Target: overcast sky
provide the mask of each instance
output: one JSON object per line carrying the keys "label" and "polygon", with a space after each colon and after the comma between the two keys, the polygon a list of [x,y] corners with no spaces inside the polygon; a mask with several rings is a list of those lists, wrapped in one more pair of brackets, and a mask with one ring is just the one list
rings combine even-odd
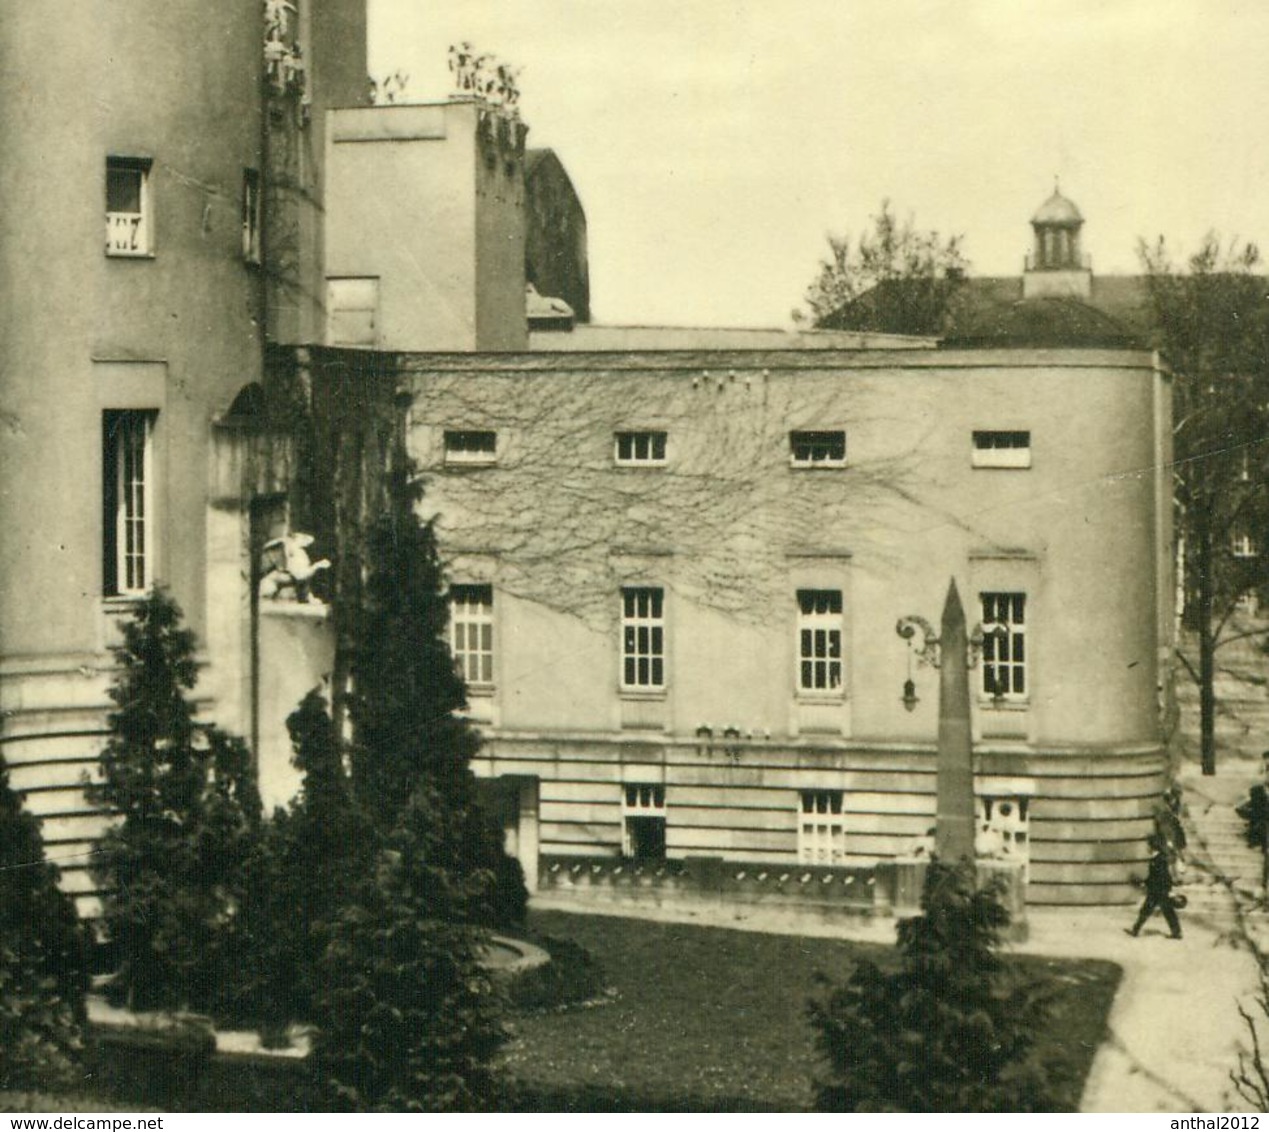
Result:
{"label": "overcast sky", "polygon": [[448,95],[447,46],[463,39],[521,68],[522,111],[532,146],[554,147],[568,169],[587,212],[594,318],[607,323],[785,326],[822,256],[825,232],[858,234],[886,196],[921,227],[962,234],[974,274],[1017,274],[1030,241],[1029,218],[1052,190],[1055,176],[1085,216],[1084,240],[1096,273],[1136,271],[1136,238],[1161,234],[1188,248],[1207,230],[1269,242],[1269,4],[1254,0],[370,0],[370,73],[407,72],[415,100]]}

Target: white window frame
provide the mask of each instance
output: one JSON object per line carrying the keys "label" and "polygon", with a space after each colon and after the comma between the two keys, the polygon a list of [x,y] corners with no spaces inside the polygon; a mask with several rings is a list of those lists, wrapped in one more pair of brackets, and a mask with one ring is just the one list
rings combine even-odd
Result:
{"label": "white window frame", "polygon": [[622,820],[622,856],[629,858],[634,856],[634,840],[630,823],[631,818],[644,819],[648,818],[659,819],[668,826],[665,785],[660,783],[632,782],[622,784],[621,806]]}
{"label": "white window frame", "polygon": [[[105,254],[113,258],[147,258],[153,256],[153,212],[151,188],[152,161],[148,158],[108,155],[105,164],[106,185],[105,189],[106,221]],[[112,175],[121,175],[126,173],[135,174],[138,179],[138,210],[110,210],[110,183]]]}
{"label": "white window frame", "polygon": [[798,861],[803,864],[835,866],[845,863],[847,852],[847,843],[844,793],[840,791],[822,790],[803,790],[798,795]]}
{"label": "white window frame", "polygon": [[666,462],[666,454],[668,435],[665,430],[631,430],[614,432],[614,462],[617,466],[630,467],[664,466]]}
{"label": "white window frame", "polygon": [[621,588],[621,689],[626,692],[663,692],[666,687],[666,646],[665,591],[660,586],[633,586]]}
{"label": "white window frame", "polygon": [[455,667],[469,689],[490,691],[494,684],[494,657],[495,639],[493,586],[485,584],[463,584],[450,585],[450,645]]}
{"label": "white window frame", "polygon": [[797,662],[797,690],[800,697],[824,697],[841,698],[844,686],[844,632],[843,595],[841,589],[817,589],[807,587],[796,590],[797,617],[796,634]]}
{"label": "white window frame", "polygon": [[[790,467],[798,469],[842,468],[847,464],[847,437],[844,429],[809,429],[789,431]],[[840,446],[840,455],[832,454]]]}
{"label": "white window frame", "polygon": [[1230,545],[1233,558],[1244,560],[1257,558],[1259,554],[1254,537],[1244,529],[1235,529],[1231,534]]}
{"label": "white window frame", "polygon": [[976,468],[992,468],[1023,469],[1032,467],[1031,434],[1029,430],[1017,429],[1013,430],[973,430],[972,435],[972,466]]}
{"label": "white window frame", "polygon": [[[981,627],[984,635],[981,664],[981,696],[987,700],[1002,700],[1007,703],[1026,703],[1030,688],[1027,595],[1024,591],[993,590],[979,593],[982,612]],[[996,684],[1003,674],[1005,685],[1002,689]]]}
{"label": "white window frame", "polygon": [[462,428],[444,429],[443,435],[444,463],[450,466],[488,466],[497,464],[498,433],[493,429]]}
{"label": "white window frame", "polygon": [[154,428],[158,413],[152,410],[107,410],[103,415],[103,474],[107,493],[103,518],[111,537],[105,554],[112,559],[104,587],[107,597],[141,597],[149,591],[155,579],[158,551],[158,526],[155,513],[154,454]]}
{"label": "white window frame", "polygon": [[244,262],[258,266],[262,259],[261,233],[263,210],[263,184],[260,170],[253,168],[244,168],[242,190],[242,254]]}

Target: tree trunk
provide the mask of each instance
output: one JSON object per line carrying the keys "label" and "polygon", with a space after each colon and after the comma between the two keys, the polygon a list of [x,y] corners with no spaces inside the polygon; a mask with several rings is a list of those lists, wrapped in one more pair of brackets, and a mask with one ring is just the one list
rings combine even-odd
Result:
{"label": "tree trunk", "polygon": [[1198,614],[1197,627],[1199,646],[1200,734],[1201,767],[1203,775],[1210,776],[1216,774],[1215,723],[1216,702],[1214,690],[1215,658],[1215,644],[1213,625],[1213,550],[1210,532],[1205,530],[1200,534],[1199,556]]}

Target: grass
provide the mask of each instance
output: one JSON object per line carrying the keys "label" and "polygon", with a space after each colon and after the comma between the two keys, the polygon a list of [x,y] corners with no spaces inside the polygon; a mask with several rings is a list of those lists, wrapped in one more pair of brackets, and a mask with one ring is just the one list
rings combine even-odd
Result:
{"label": "grass", "polygon": [[[591,1007],[518,1018],[514,1038],[502,1057],[502,1067],[514,1082],[502,1107],[559,1111],[787,1111],[807,1108],[820,1065],[806,1011],[807,1000],[824,992],[820,974],[835,982],[844,979],[859,956],[884,962],[890,948],[831,939],[783,936],[605,917],[542,912],[531,915],[533,930],[581,944],[601,963],[616,997]],[[1050,960],[1030,956],[1011,959],[1025,977],[1051,980],[1056,995],[1049,1024],[1036,1051],[1064,1111],[1077,1111],[1085,1079],[1105,1032],[1105,1022],[1121,973],[1115,964],[1089,960]]]}

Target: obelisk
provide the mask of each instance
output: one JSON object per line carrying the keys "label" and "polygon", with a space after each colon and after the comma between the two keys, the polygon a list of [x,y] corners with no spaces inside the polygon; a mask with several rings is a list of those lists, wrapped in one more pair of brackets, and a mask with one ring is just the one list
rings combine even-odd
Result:
{"label": "obelisk", "polygon": [[965,616],[954,579],[950,583],[942,615],[940,638],[940,682],[935,847],[938,858],[945,864],[956,864],[963,859],[974,860],[974,807],[967,637]]}

